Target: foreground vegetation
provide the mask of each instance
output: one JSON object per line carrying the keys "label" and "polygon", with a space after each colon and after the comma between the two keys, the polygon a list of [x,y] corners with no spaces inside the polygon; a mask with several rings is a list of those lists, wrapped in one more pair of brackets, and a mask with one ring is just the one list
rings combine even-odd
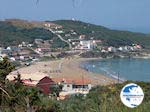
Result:
{"label": "foreground vegetation", "polygon": [[6,80],[6,76],[13,70],[16,68],[9,62],[7,58],[4,58],[4,60],[0,61],[0,112],[149,112],[150,108],[150,82],[133,82],[141,86],[145,94],[145,97],[143,103],[139,106],[137,108],[131,109],[124,106],[120,100],[120,92],[123,86],[128,83],[132,82],[134,81],[128,81],[122,84],[117,84],[105,86],[100,86],[94,87],[86,97],[81,95],[72,96],[69,98],[65,100],[61,101],[57,101],[56,98],[56,94],[58,94],[58,92],[57,88],[53,88],[51,98],[42,94],[42,92],[37,88],[23,86],[20,74],[18,74],[18,77],[16,77],[14,82],[9,82],[11,81]]}
{"label": "foreground vegetation", "polygon": [[145,94],[145,97],[143,103],[139,106],[133,109],[127,107],[123,105],[123,104],[120,99],[120,92],[124,85],[128,83],[130,83],[130,81],[129,81],[122,84],[118,84],[107,86],[98,86],[93,88],[87,96],[88,97],[75,96],[77,97],[71,97],[70,99],[60,102],[61,112],[149,112],[150,108],[149,106],[150,104],[150,83],[142,82],[134,82],[142,87]]}

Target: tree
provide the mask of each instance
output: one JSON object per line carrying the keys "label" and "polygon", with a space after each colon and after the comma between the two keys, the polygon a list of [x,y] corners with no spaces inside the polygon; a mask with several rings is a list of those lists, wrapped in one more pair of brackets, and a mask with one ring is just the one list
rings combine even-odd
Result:
{"label": "tree", "polygon": [[60,92],[62,91],[62,89],[63,85],[55,85],[50,88],[51,89],[51,93],[56,97],[58,97]]}
{"label": "tree", "polygon": [[[4,58],[0,61],[0,87],[3,89],[0,89],[0,107],[1,105],[2,107],[2,99],[3,101],[2,97],[3,99],[3,95],[5,88],[5,84],[7,75],[11,72],[12,72],[12,70],[16,67],[12,65],[9,61],[7,57],[6,57]],[[0,112],[1,110],[1,106],[0,108]],[[6,90],[5,93],[6,95]]]}

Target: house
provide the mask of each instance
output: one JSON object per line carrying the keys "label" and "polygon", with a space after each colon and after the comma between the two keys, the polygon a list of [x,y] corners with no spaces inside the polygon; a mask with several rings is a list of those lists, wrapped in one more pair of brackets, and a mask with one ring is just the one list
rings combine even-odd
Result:
{"label": "house", "polygon": [[65,32],[61,30],[57,30],[53,32],[56,33],[61,34]]}
{"label": "house", "polygon": [[136,50],[139,50],[143,48],[141,47],[143,46],[136,44],[132,47]]}
{"label": "house", "polygon": [[[55,83],[53,80],[44,74],[41,73],[41,75],[39,75],[35,73],[36,74],[25,74],[21,75],[21,79],[23,83],[23,85],[27,86],[36,87],[40,89],[45,95],[49,95],[51,93],[51,89],[50,89]],[[15,71],[11,73],[7,76],[7,79],[11,81],[15,81],[15,80],[17,76],[18,72]]]}
{"label": "house", "polygon": [[22,44],[22,47],[27,47],[28,42],[27,44],[27,42],[22,42],[21,46]]}
{"label": "house", "polygon": [[23,79],[22,81],[23,85],[28,86],[37,87],[35,86],[39,83],[38,82],[37,80],[27,79]]}
{"label": "house", "polygon": [[50,88],[56,83],[50,78],[46,76],[45,77],[38,81],[37,87],[40,88],[45,95],[49,95],[51,92]]}
{"label": "house", "polygon": [[89,79],[81,78],[83,79],[68,79],[64,78],[66,79],[62,78],[64,79],[52,79],[57,83],[63,85],[62,91],[60,92],[59,97],[62,101],[63,99],[67,98],[69,96],[77,94],[81,94],[85,95],[89,93],[89,91],[92,87],[91,82]]}
{"label": "house", "polygon": [[112,52],[113,51],[113,47],[111,46],[109,47],[108,48],[108,52]]}
{"label": "house", "polygon": [[89,40],[84,40],[80,41],[80,42],[78,46],[76,46],[76,49],[86,50],[90,50],[94,48],[95,48],[96,44],[95,45],[95,41]]}
{"label": "house", "polygon": [[119,47],[118,49],[119,51],[123,51],[123,47]]}
{"label": "house", "polygon": [[79,38],[80,40],[84,40],[86,37],[86,35],[80,35]]}
{"label": "house", "polygon": [[49,28],[56,29],[61,29],[64,28],[60,25],[48,22],[45,22],[44,26]]}
{"label": "house", "polygon": [[49,48],[37,48],[35,51],[38,53],[43,54],[51,52],[51,49]]}
{"label": "house", "polygon": [[43,78],[39,80],[25,79],[22,80],[23,84],[26,86],[38,87],[45,95],[49,95],[51,92],[50,88],[56,83],[52,80],[52,79],[47,76],[43,77]]}
{"label": "house", "polygon": [[25,79],[22,80],[23,84],[23,85],[27,86],[38,87],[45,95],[49,95],[51,92],[50,88],[55,84],[55,83],[52,79],[47,76],[43,77],[43,78],[39,80]]}
{"label": "house", "polygon": [[32,53],[33,52],[27,49],[22,49],[19,53],[18,51],[18,55],[21,61],[22,60],[26,60],[30,59],[30,57]]}
{"label": "house", "polygon": [[65,34],[65,37],[70,37],[72,35],[70,34]]}
{"label": "house", "polygon": [[31,51],[27,49],[22,49],[18,54],[22,56],[30,55],[31,53]]}
{"label": "house", "polygon": [[116,52],[118,50],[114,47],[110,46],[108,48],[108,52]]}

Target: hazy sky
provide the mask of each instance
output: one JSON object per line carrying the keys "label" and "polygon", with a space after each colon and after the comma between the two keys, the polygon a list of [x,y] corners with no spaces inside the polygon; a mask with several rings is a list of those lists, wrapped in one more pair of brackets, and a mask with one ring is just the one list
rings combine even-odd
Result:
{"label": "hazy sky", "polygon": [[[25,19],[32,20],[49,20],[68,19],[75,18],[75,19],[96,24],[105,26],[111,28],[120,29],[150,33],[150,0],[40,0],[38,4],[36,4],[36,0],[0,0],[0,19],[13,18]],[[75,1],[75,3],[71,2]]]}

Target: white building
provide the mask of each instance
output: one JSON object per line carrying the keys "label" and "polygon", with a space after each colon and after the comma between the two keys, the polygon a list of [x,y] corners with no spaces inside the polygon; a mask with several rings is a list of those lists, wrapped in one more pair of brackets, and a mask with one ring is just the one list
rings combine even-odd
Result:
{"label": "white building", "polygon": [[87,41],[85,40],[81,41],[80,42],[80,49],[85,49],[89,50],[94,48],[96,45],[94,41],[88,40]]}
{"label": "white building", "polygon": [[61,34],[65,32],[61,30],[57,30],[53,32],[56,33]]}
{"label": "white building", "polygon": [[90,80],[86,79],[79,80],[65,79],[61,80],[63,81],[58,81],[57,79],[55,80],[54,78],[55,82],[59,83],[58,82],[63,85],[62,91],[61,91],[59,95],[62,100],[66,98],[68,96],[76,94],[81,94],[85,95],[89,93],[89,92],[92,87]]}

